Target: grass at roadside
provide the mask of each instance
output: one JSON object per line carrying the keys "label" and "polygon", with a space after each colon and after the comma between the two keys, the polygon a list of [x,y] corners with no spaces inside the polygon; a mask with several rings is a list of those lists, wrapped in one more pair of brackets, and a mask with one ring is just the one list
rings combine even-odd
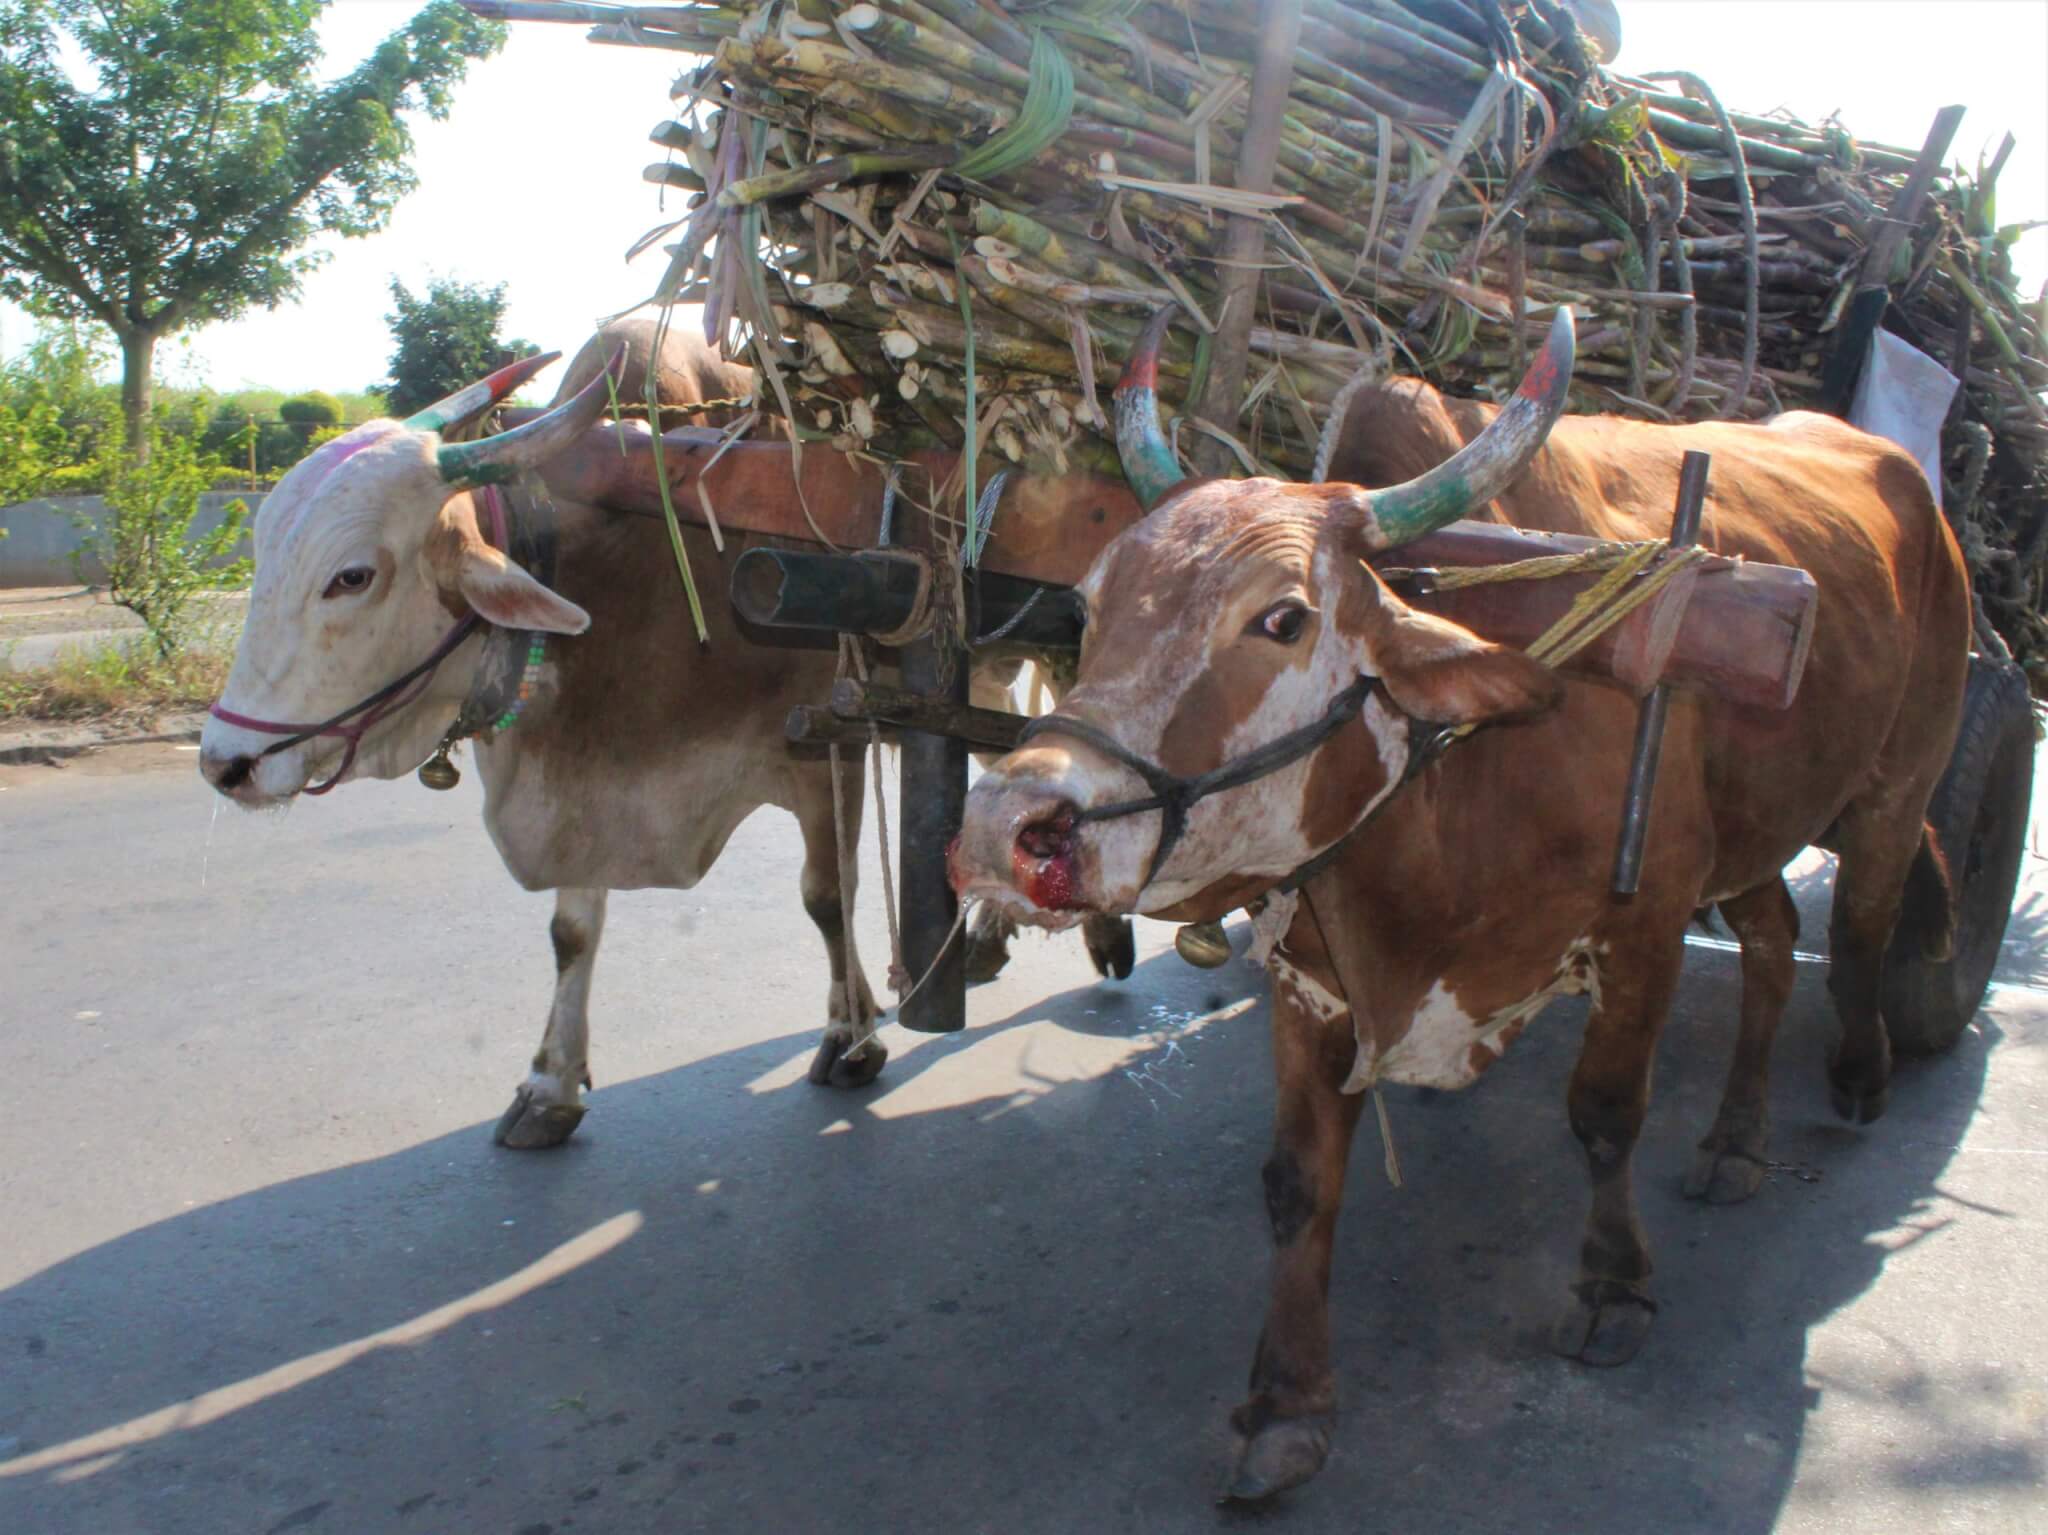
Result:
{"label": "grass at roadside", "polygon": [[18,672],[0,669],[0,723],[53,722],[141,722],[163,714],[203,708],[219,696],[233,658],[229,650],[206,647],[181,651],[167,660],[158,658],[146,640],[65,654],[49,668]]}

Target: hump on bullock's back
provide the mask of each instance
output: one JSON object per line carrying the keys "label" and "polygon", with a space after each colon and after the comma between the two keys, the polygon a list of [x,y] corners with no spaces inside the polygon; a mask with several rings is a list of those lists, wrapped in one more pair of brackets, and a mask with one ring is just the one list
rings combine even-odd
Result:
{"label": "hump on bullock's back", "polygon": [[[556,400],[566,399],[599,374],[608,358],[623,345],[627,356],[616,394],[621,407],[646,406],[649,363],[659,341],[659,366],[655,374],[660,403],[664,408],[743,400],[752,394],[753,370],[729,360],[689,324],[670,325],[664,334],[655,316],[637,315],[612,321],[587,340],[570,361],[557,390]],[[744,407],[724,403],[714,408],[664,420],[664,425],[728,426],[744,412]]]}

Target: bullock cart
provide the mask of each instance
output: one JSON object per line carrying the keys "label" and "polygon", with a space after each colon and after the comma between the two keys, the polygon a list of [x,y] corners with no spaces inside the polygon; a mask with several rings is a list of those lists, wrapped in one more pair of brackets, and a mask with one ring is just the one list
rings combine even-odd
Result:
{"label": "bullock cart", "polygon": [[[947,876],[947,850],[959,827],[971,751],[1008,751],[1026,718],[968,704],[969,668],[981,661],[1028,658],[1057,671],[1079,648],[1083,615],[1072,589],[1106,547],[1144,513],[1120,475],[1007,475],[987,487],[974,566],[930,536],[937,522],[902,510],[901,473],[868,458],[679,426],[656,436],[643,421],[603,422],[542,471],[551,493],[630,515],[681,520],[771,538],[728,562],[723,595],[760,643],[832,646],[849,636],[901,673],[894,685],[848,673],[825,699],[793,711],[786,728],[793,750],[864,749],[883,740],[900,747],[900,815],[895,873],[899,975],[917,979],[898,1016],[912,1030],[945,1033],[965,1026],[962,915]],[[1959,741],[1929,814],[1956,873],[1959,924],[1952,958],[1932,961],[1903,924],[1887,966],[1887,1021],[1900,1051],[1927,1054],[1952,1044],[1979,1005],[1998,953],[2017,880],[2031,786],[2034,733],[2025,679],[2009,662],[1975,657]],[[1707,556],[1560,664],[1571,674],[1600,679],[1643,698],[1646,723],[1669,687],[1699,691],[1752,719],[1766,719],[1795,696],[1815,618],[1815,586],[1803,570]],[[1373,562],[1410,606],[1453,620],[1498,643],[1527,647],[1555,628],[1597,582],[1607,544],[1479,522],[1457,522]],[[1620,827],[1640,826],[1654,782],[1654,741],[1641,741],[1629,801],[1614,807]],[[935,485],[958,468],[943,452],[919,455],[907,468]],[[1707,464],[1701,462],[1675,513],[1696,516]],[[1471,572],[1516,567],[1532,575],[1508,581],[1471,580]]]}
{"label": "bullock cart", "polygon": [[[900,641],[900,687],[847,680],[790,721],[796,743],[858,746],[882,730],[903,743],[902,961],[927,982],[902,1010],[911,1028],[960,1027],[961,968],[942,856],[959,815],[968,750],[1008,747],[1020,724],[965,703],[972,656],[1071,652],[1079,613],[1063,591],[1139,512],[1116,469],[1095,363],[1129,358],[1145,310],[1177,300],[1198,330],[1169,342],[1156,388],[1187,426],[1194,467],[1312,475],[1362,377],[1417,372],[1455,393],[1506,398],[1553,304],[1581,317],[1574,409],[1669,421],[1765,418],[1788,406],[1860,413],[1860,388],[1916,344],[1961,381],[1946,437],[1916,453],[1948,500],[1976,586],[1979,659],[1956,755],[1930,813],[1961,878],[1961,946],[1936,965],[1902,932],[1890,968],[1894,1025],[1906,1050],[1942,1048],[1974,1012],[2000,943],[2016,877],[2032,765],[2028,690],[2007,655],[2034,667],[2048,526],[2042,313],[2020,301],[1990,199],[2011,140],[1975,182],[1942,171],[1963,109],[1944,108],[1919,151],[1856,141],[1838,126],[1728,112],[1704,80],[1617,71],[1615,12],[1598,2],[1483,6],[1428,0],[1112,6],[905,0],[642,5],[570,0],[464,0],[479,15],[592,26],[595,43],[669,50],[682,66],[646,177],[686,198],[686,210],[635,249],[673,238],[657,304],[703,303],[709,333],[746,348],[762,374],[752,402],[812,441],[803,451],[686,432],[593,442],[553,472],[570,493],[631,511],[780,535],[789,548],[749,553],[719,578],[757,632]],[[1767,710],[1796,687],[1812,596],[1789,573],[1706,565],[1569,663],[1653,699],[1658,682],[1712,691],[1733,709]],[[1459,585],[1409,577],[1401,595],[1506,644],[1534,641],[1593,580]],[[1560,550],[1500,528],[1459,527],[1383,563],[1422,570],[1511,563]],[[1652,779],[1658,705],[1647,702],[1626,820],[1639,825]],[[906,470],[892,517],[885,462]]]}

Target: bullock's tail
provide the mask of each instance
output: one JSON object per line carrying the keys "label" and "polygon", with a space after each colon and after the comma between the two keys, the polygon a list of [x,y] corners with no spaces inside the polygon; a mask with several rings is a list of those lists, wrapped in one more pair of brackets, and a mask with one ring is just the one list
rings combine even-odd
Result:
{"label": "bullock's tail", "polygon": [[1955,930],[1954,897],[1949,865],[1930,824],[1923,827],[1921,843],[1907,874],[1902,897],[1900,926],[1921,935],[1922,956],[1930,962],[1945,963],[1953,957]]}

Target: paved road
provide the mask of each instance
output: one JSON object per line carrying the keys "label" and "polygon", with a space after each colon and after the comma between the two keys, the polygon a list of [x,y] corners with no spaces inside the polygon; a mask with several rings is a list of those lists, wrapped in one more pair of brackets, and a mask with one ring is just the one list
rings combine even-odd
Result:
{"label": "paved road", "polygon": [[[495,1152],[487,1135],[540,1030],[550,976],[545,900],[513,889],[476,826],[476,796],[365,785],[277,817],[213,816],[188,754],[158,747],[127,768],[0,769],[0,1042],[11,1083],[0,1126],[0,1530],[10,1535],[650,1531],[1500,1531],[1504,1532],[2037,1531],[2048,1527],[2048,1340],[2039,1300],[2048,1259],[2048,1019],[2038,864],[1993,1004],[1950,1058],[1903,1073],[1886,1120],[1862,1132],[1831,1120],[1818,1063],[1830,1026],[1818,966],[1807,964],[1778,1050],[1776,1173],[1750,1205],[1707,1211],[1677,1195],[1690,1143],[1709,1120],[1735,1016],[1734,958],[1694,951],[1638,1165],[1664,1302],[1657,1335],[1630,1368],[1594,1374],[1552,1360],[1540,1338],[1569,1276],[1585,1189],[1561,1103],[1580,1015],[1562,1005],[1470,1094],[1390,1096],[1408,1186],[1390,1190],[1362,1147],[1338,1252],[1336,1331],[1347,1408],[1325,1476],[1268,1514],[1210,1508],[1260,1312],[1265,1254],[1257,1174],[1269,1128],[1269,1070],[1252,972],[1194,973],[1146,926],[1132,983],[1096,985],[1075,942],[1027,942],[1011,975],[974,995],[965,1036],[923,1041],[889,1029],[894,1058],[877,1088],[837,1097],[800,1080],[821,1009],[820,953],[798,908],[792,824],[758,817],[700,891],[617,897],[596,975],[594,1109],[573,1146],[554,1156]],[[876,957],[885,942],[871,902],[862,937]]]}

